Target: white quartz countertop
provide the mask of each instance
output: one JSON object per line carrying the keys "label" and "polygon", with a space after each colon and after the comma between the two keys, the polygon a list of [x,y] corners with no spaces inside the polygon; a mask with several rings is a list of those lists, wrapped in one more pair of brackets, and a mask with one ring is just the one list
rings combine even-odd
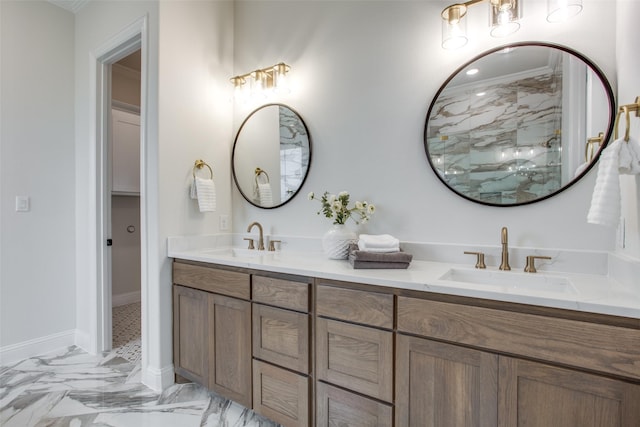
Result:
{"label": "white quartz countertop", "polygon": [[[167,255],[172,258],[259,270],[397,288],[534,305],[635,318],[640,319],[640,292],[604,275],[551,272],[525,273],[520,270],[502,271],[488,266],[486,270],[475,270],[472,266],[442,262],[413,260],[408,269],[354,269],[347,260],[328,260],[322,253],[297,251],[287,252],[275,252],[261,251],[236,253],[230,248],[200,249],[170,249]],[[488,283],[471,283],[467,281],[445,280],[440,278],[453,268],[463,274],[493,276]],[[554,283],[569,284],[555,288]],[[500,284],[492,283],[495,278]],[[519,287],[520,282],[528,285]]]}

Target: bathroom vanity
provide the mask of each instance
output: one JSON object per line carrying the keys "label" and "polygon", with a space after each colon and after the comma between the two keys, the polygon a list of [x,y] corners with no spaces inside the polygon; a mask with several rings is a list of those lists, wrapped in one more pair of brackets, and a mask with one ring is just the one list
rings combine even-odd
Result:
{"label": "bathroom vanity", "polygon": [[[616,314],[616,288],[608,290],[609,300],[594,303],[595,310],[567,309],[567,298],[548,294],[522,300],[513,290],[502,298],[495,291],[484,298],[453,284],[449,292],[435,286],[437,277],[452,266],[416,260],[407,271],[354,270],[345,262],[276,253],[245,259],[223,252],[173,252],[174,332],[174,362],[176,375],[194,381],[285,426],[554,426],[639,426],[640,420],[640,319],[633,301]],[[580,277],[570,278],[583,299],[594,298],[578,282]],[[584,276],[585,283],[595,279]]]}

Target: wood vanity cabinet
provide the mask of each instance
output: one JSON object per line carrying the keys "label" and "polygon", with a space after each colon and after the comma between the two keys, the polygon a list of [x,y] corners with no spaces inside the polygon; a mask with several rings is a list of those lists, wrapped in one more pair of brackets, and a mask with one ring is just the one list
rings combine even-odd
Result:
{"label": "wood vanity cabinet", "polygon": [[499,427],[523,426],[542,427],[551,426],[584,427],[636,427],[640,426],[640,384],[608,378],[603,376],[500,355],[499,378]]}
{"label": "wood vanity cabinet", "polygon": [[[598,322],[565,318],[565,312],[549,310],[559,316],[534,314],[399,296],[398,301],[396,373],[396,426],[453,426],[546,427],[550,426],[573,427],[640,427],[640,329],[623,326]],[[425,337],[408,336],[404,333]]]}
{"label": "wood vanity cabinet", "polygon": [[174,367],[176,374],[202,385],[208,385],[208,322],[207,318],[208,308],[208,294],[202,291],[175,285],[173,289],[174,359]]}
{"label": "wood vanity cabinet", "polygon": [[310,304],[311,280],[306,278],[298,278],[294,280],[258,275],[252,275],[253,295],[253,375],[254,379],[253,394],[253,410],[286,427],[305,427],[310,425],[311,409],[311,369],[310,316],[309,312]]}
{"label": "wood vanity cabinet", "polygon": [[245,273],[212,268],[193,264],[175,262],[173,268],[174,296],[174,361],[176,374],[205,386],[214,391],[247,407],[251,407],[252,402],[251,318],[250,287],[250,276]]}
{"label": "wood vanity cabinet", "polygon": [[397,339],[396,380],[396,426],[415,426],[428,427],[451,426],[497,427],[498,393],[498,355],[441,342],[398,334]]}
{"label": "wood vanity cabinet", "polygon": [[339,426],[391,426],[393,422],[393,318],[393,295],[334,286],[330,283],[317,281],[316,292],[316,359],[317,381],[316,422],[317,427]]}
{"label": "wood vanity cabinet", "polygon": [[635,319],[406,290],[225,267],[215,267],[188,261],[175,261],[174,266],[174,361],[176,374],[203,385],[287,427],[330,426],[359,427],[640,427],[640,323]]}

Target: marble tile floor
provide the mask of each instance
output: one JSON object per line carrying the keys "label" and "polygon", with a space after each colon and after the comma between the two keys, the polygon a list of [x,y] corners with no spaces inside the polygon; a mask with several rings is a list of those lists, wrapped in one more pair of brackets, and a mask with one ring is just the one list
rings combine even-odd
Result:
{"label": "marble tile floor", "polygon": [[92,356],[76,347],[70,347],[44,356],[27,359],[9,366],[0,366],[0,427],[84,427],[88,426],[109,427],[277,427],[274,423],[233,402],[223,398],[193,383],[175,384],[159,394],[140,383],[140,364],[130,362],[112,352],[102,356]]}

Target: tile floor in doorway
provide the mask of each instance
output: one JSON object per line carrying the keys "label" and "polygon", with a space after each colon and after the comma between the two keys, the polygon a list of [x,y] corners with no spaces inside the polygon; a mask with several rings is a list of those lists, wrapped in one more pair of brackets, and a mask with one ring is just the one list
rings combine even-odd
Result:
{"label": "tile floor in doorway", "polygon": [[130,350],[136,346],[132,344],[127,351],[118,353],[118,349],[100,356],[92,356],[76,347],[71,347],[39,357],[32,358],[0,368],[0,426],[5,427],[165,427],[277,427],[274,423],[233,402],[214,394],[195,384],[175,384],[159,394],[141,384],[139,355]]}

